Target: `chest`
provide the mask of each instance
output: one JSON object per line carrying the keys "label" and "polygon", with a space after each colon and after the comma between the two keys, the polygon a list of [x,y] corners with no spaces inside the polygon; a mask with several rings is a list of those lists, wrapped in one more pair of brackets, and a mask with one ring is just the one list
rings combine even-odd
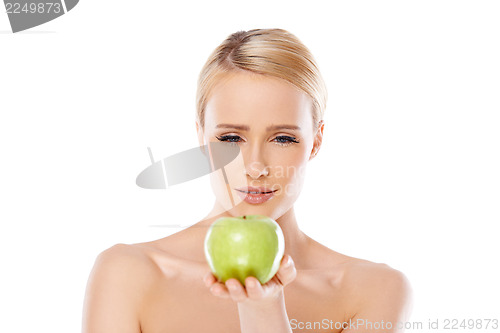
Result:
{"label": "chest", "polygon": [[[212,295],[200,280],[165,280],[155,286],[144,305],[141,314],[141,321],[142,333],[206,332],[211,333],[223,333],[240,332],[237,304],[230,299],[221,299]],[[341,332],[340,324],[345,320],[346,310],[346,298],[341,289],[334,286],[325,280],[299,274],[295,281],[285,287],[285,300],[289,322],[294,332]]]}

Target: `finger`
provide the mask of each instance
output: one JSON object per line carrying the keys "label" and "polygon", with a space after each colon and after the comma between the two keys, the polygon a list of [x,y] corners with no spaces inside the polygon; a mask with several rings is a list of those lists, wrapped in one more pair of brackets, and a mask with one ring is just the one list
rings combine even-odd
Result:
{"label": "finger", "polygon": [[204,277],[203,281],[207,287],[211,286],[213,283],[217,282],[217,281],[216,277],[211,273],[213,272],[208,272]]}
{"label": "finger", "polygon": [[274,295],[280,290],[284,287],[283,286],[280,281],[277,277],[277,275],[276,274],[273,278],[263,285],[262,286],[262,298],[270,297],[270,296]]}
{"label": "finger", "polygon": [[230,296],[234,301],[239,302],[245,301],[247,299],[247,295],[245,289],[241,283],[236,279],[234,278],[230,278],[232,279],[227,280],[225,284],[227,288],[229,291]]}
{"label": "finger", "polygon": [[290,255],[285,255],[282,259],[278,272],[274,275],[272,279],[263,285],[262,286],[262,297],[267,297],[270,295],[274,295],[279,290],[294,280],[297,274],[293,260]]}
{"label": "finger", "polygon": [[264,297],[264,290],[258,279],[254,277],[250,276],[245,279],[245,286],[248,297],[248,298],[253,299],[260,299]]}
{"label": "finger", "polygon": [[219,282],[215,282],[210,288],[210,292],[215,296],[217,296],[223,298],[229,298],[230,296],[229,292],[224,284]]}
{"label": "finger", "polygon": [[296,274],[296,269],[293,260],[290,255],[285,255],[282,261],[279,269],[276,275],[275,276],[277,280],[277,281],[281,286],[285,286],[290,283],[295,279],[297,272]]}

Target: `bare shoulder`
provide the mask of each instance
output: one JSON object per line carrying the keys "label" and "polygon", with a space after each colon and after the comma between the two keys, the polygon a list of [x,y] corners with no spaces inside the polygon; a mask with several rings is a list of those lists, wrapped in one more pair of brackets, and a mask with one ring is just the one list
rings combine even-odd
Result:
{"label": "bare shoulder", "polygon": [[157,267],[151,259],[150,256],[139,247],[134,244],[125,244],[119,243],[101,252],[96,259],[94,268],[110,273],[122,274],[127,273],[126,275],[121,275],[131,281],[132,278],[143,279],[151,278],[152,274],[157,271]]}
{"label": "bare shoulder", "polygon": [[[409,280],[404,273],[384,263],[378,263],[345,255],[324,246],[316,242],[312,242],[314,250],[308,257],[321,258],[313,265],[317,267],[324,266],[329,285],[336,287],[339,292],[343,295],[346,320],[360,319],[366,321],[389,321],[394,322],[406,320],[410,316],[412,308],[412,290]],[[399,332],[396,330],[390,330],[387,332]],[[346,333],[351,331],[345,329]]]}
{"label": "bare shoulder", "polygon": [[409,287],[409,282],[405,275],[400,271],[384,263],[377,263],[362,259],[352,257],[345,263],[345,269],[348,279],[353,283],[357,285],[366,285],[367,287],[374,286],[380,286],[386,284],[394,285],[395,284],[402,287],[404,286]]}
{"label": "bare shoulder", "polygon": [[365,320],[368,318],[380,318],[394,321],[402,321],[410,316],[412,305],[412,288],[408,279],[404,273],[383,263],[377,263],[362,259],[352,258],[345,264],[344,279],[346,289],[352,297],[352,312],[358,316],[362,316]]}
{"label": "bare shoulder", "polygon": [[411,294],[411,285],[404,273],[384,263],[377,263],[367,260],[353,257],[335,251],[313,240],[311,244],[312,251],[308,254],[307,259],[308,263],[312,263],[312,267],[317,268],[323,268],[333,283],[340,287],[350,294],[356,295],[362,301],[372,300],[392,293],[394,297],[408,298]]}
{"label": "bare shoulder", "polygon": [[335,251],[314,241],[313,243],[315,250],[311,252],[310,257],[314,257],[318,259],[309,259],[309,261],[317,260],[315,265],[319,267],[334,267],[337,272],[342,276],[343,285],[347,288],[354,288],[359,291],[363,287],[363,293],[373,293],[380,292],[381,288],[390,288],[393,290],[398,290],[405,293],[411,291],[410,283],[405,275],[400,271],[395,269],[384,263],[377,263],[367,260],[353,257]]}
{"label": "bare shoulder", "polygon": [[146,254],[134,245],[124,244],[117,244],[99,253],[96,259],[88,280],[85,296],[83,319],[83,332],[105,331],[110,332],[140,332],[140,312],[145,298],[159,275],[156,267]]}

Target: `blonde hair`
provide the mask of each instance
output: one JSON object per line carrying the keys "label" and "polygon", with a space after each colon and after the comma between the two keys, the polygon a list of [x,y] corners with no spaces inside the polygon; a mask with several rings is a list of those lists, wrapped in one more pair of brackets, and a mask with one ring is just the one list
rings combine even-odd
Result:
{"label": "blonde hair", "polygon": [[244,70],[283,79],[297,87],[311,97],[313,104],[312,111],[313,127],[317,128],[326,108],[327,93],[325,84],[315,61],[311,53],[303,43],[294,35],[283,29],[256,29],[247,31],[240,31],[232,34],[217,47],[210,56],[201,71],[198,82],[196,102],[197,114],[197,120],[204,129],[204,117],[206,104],[212,89],[221,77],[231,71]]}

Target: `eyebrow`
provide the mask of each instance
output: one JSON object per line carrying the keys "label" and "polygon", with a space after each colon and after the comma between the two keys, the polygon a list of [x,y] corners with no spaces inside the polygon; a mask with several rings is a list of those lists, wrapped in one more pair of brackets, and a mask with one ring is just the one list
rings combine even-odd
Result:
{"label": "eyebrow", "polygon": [[[267,126],[266,131],[277,130],[285,129],[290,130],[299,130],[300,132],[301,128],[299,126],[293,125],[272,125],[268,127]],[[228,124],[222,123],[224,124],[220,124],[216,125],[216,128],[228,128],[241,130],[245,131],[249,131],[250,127],[245,125],[229,124]]]}

